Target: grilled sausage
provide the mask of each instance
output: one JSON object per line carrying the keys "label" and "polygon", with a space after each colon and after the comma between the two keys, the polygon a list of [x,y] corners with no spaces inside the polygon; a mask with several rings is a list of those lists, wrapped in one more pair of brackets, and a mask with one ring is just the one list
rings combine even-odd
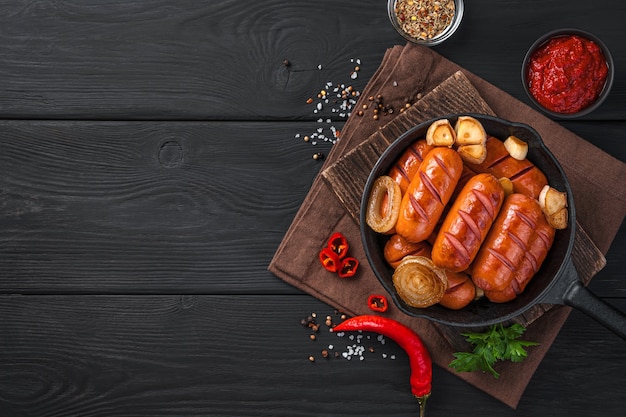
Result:
{"label": "grilled sausage", "polygon": [[511,179],[514,187],[514,192],[521,193],[534,198],[538,197],[541,190],[548,182],[546,177],[542,171],[527,159],[522,160],[518,160],[510,156],[502,141],[494,137],[489,137],[486,142],[487,154],[485,161],[480,164],[468,164],[470,168],[477,172],[487,172],[492,174],[497,178],[505,177]]}
{"label": "grilled sausage", "polygon": [[[451,202],[456,200],[460,192],[465,185],[473,176],[478,174],[469,168],[464,164],[461,176],[450,199]],[[443,211],[435,228],[431,234],[426,240],[432,246],[438,234],[440,228],[451,207],[451,203],[445,206]]]}
{"label": "grilled sausage", "polygon": [[403,258],[410,255],[415,256],[424,256],[430,258],[431,254],[431,245],[425,241],[414,243],[408,242],[398,234],[394,234],[386,243],[384,247],[384,257],[391,267],[395,269],[399,265]]}
{"label": "grilled sausage", "polygon": [[485,291],[485,295],[490,301],[500,303],[511,301],[524,291],[527,285],[538,271],[540,267],[545,259],[554,239],[555,233],[555,229],[551,227],[545,222],[540,219],[535,234],[521,263],[516,270],[510,284],[504,290],[496,291]]}
{"label": "grilled sausage", "polygon": [[400,186],[402,193],[405,193],[412,179],[417,172],[421,163],[428,152],[433,149],[433,146],[427,144],[425,139],[421,139],[416,141],[408,147],[389,171],[388,175],[396,181]]}
{"label": "grilled sausage", "polygon": [[493,175],[484,173],[472,177],[462,189],[442,224],[433,246],[432,255],[433,263],[437,266],[453,272],[460,272],[467,269],[476,256],[490,228],[497,216],[504,200],[504,191],[500,183]]}
{"label": "grilled sausage", "polygon": [[[538,202],[534,199],[519,193],[514,193],[507,197],[472,266],[472,278],[476,286],[486,291],[501,291],[510,286],[515,277],[516,271],[523,267],[525,260],[532,262],[544,259],[552,243],[554,232],[547,231],[549,227]],[[537,238],[538,234],[545,241],[546,245],[539,245]],[[540,267],[541,263],[537,261],[536,270]]]}
{"label": "grilled sausage", "polygon": [[448,287],[439,303],[440,304],[450,309],[457,310],[466,306],[476,298],[476,288],[469,275],[462,272],[456,272],[446,271],[446,275],[448,279]]}
{"label": "grilled sausage", "polygon": [[396,226],[396,232],[408,241],[415,243],[420,242],[428,238],[435,228],[445,206],[450,199],[463,170],[463,163],[459,155],[455,150],[444,147],[437,147],[429,152],[420,166],[403,197],[400,209],[400,214]]}

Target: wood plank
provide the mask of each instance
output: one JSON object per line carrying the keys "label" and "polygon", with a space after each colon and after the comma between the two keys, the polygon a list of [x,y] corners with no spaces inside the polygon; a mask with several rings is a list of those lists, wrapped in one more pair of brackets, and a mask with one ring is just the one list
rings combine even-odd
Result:
{"label": "wood plank", "polygon": [[[39,417],[55,415],[128,416],[218,416],[274,416],[372,415],[372,410],[384,410],[384,415],[417,415],[417,405],[408,388],[409,365],[406,355],[389,339],[384,346],[373,339],[363,345],[375,347],[375,353],[366,353],[365,360],[323,359],[318,352],[332,344],[335,350],[342,351],[355,342],[321,330],[316,341],[310,341],[308,331],[298,322],[312,312],[337,318],[333,310],[309,296],[165,296],[0,296],[0,415]],[[504,416],[545,415],[569,417],[586,416],[600,408],[606,417],[621,417],[625,400],[623,341],[583,315],[574,311],[539,368],[516,411],[472,388],[448,371],[435,366],[433,392],[429,405],[429,413],[440,415],[467,414],[468,404],[480,404],[481,414]],[[614,301],[617,308],[626,309],[624,299]],[[318,357],[314,364],[308,361],[310,354]]]}
{"label": "wood plank", "polygon": [[296,132],[315,130],[317,123],[272,124],[268,123],[222,123],[0,122],[1,151],[0,156],[1,199],[0,207],[0,291],[9,293],[86,292],[131,292],[149,293],[173,291],[177,293],[288,292],[295,291],[265,270],[321,165],[311,155],[330,148],[329,144],[312,145],[294,137]]}
{"label": "wood plank", "polygon": [[[207,120],[236,119],[315,119],[305,99],[321,90],[326,82],[347,83],[363,86],[375,71],[386,49],[405,42],[388,23],[385,1],[365,0],[358,5],[330,0],[308,0],[286,4],[281,0],[203,2],[166,0],[121,2],[114,0],[96,2],[5,2],[0,5],[0,25],[4,42],[0,46],[0,66],[5,87],[0,92],[0,116],[4,118],[146,119]],[[537,37],[555,28],[555,23],[563,20],[563,4],[559,2],[509,2],[505,8],[495,6],[491,0],[475,0],[465,10],[464,22],[453,38],[437,48],[443,55],[528,103],[520,81],[520,65],[527,49]],[[567,23],[595,33],[607,42],[615,57],[618,74],[625,68],[626,45],[623,40],[622,17],[626,12],[626,5],[609,0],[597,0],[591,9],[583,2],[568,4]],[[626,85],[616,82],[610,99],[588,119],[624,119],[626,112],[619,99],[626,94]],[[350,80],[351,58],[359,58],[362,62],[358,80]],[[285,58],[292,64],[288,68],[282,64]],[[325,110],[324,117],[336,116]],[[518,27],[527,28],[519,35]]]}

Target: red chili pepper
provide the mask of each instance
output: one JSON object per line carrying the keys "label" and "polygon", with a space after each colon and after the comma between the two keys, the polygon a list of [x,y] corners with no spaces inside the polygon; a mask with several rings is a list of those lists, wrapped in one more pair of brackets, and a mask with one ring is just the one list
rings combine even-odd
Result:
{"label": "red chili pepper", "polygon": [[321,250],[319,254],[319,258],[321,263],[325,269],[331,272],[338,272],[341,264],[341,261],[337,255],[334,251],[328,247],[326,247]]}
{"label": "red chili pepper", "polygon": [[346,320],[333,328],[333,332],[352,331],[369,331],[379,333],[394,340],[408,355],[410,362],[411,371],[410,382],[412,393],[417,399],[420,405],[420,415],[424,416],[425,403],[431,392],[432,372],[432,361],[428,351],[418,335],[411,329],[405,325],[393,319],[375,315],[361,315]]}
{"label": "red chili pepper", "polygon": [[372,311],[379,312],[383,312],[387,311],[388,307],[388,303],[386,297],[382,295],[373,294],[368,297],[368,306]]}
{"label": "red chili pepper", "polygon": [[336,253],[339,259],[343,259],[347,254],[349,249],[349,245],[347,240],[344,235],[339,232],[335,232],[330,238],[328,242],[328,246],[332,251]]}
{"label": "red chili pepper", "polygon": [[357,259],[352,257],[347,257],[342,260],[337,272],[340,278],[347,278],[351,277],[355,275],[357,271],[359,263]]}

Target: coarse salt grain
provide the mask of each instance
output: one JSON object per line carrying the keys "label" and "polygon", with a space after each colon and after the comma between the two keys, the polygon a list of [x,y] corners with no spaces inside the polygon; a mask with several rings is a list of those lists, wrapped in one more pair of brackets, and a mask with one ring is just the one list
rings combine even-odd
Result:
{"label": "coarse salt grain", "polygon": [[[325,110],[343,119],[349,118],[352,113],[352,109],[361,93],[352,86],[347,86],[343,83],[334,83],[328,80],[322,89],[316,95],[319,100],[314,106],[313,113],[317,114]],[[326,135],[325,141],[334,145],[339,139],[338,130],[332,125],[332,118],[326,118],[326,123],[332,134]],[[357,79],[357,73],[361,68],[355,66],[350,74],[351,79]],[[351,58],[350,62],[360,65],[362,60]],[[313,96],[306,101],[309,105],[314,102]],[[316,145],[317,141],[306,141],[312,145]],[[323,123],[322,118],[318,118],[318,123]],[[320,64],[316,67],[321,71],[322,65]],[[331,96],[333,93],[335,97],[333,101]],[[300,133],[295,137],[300,138]],[[310,135],[311,139],[314,136]],[[326,104],[330,106],[323,106]],[[317,129],[320,134],[322,133]]]}

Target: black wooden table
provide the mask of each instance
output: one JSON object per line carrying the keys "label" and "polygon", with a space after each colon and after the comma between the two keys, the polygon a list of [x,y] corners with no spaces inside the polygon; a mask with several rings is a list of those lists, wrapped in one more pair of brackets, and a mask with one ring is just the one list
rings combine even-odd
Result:
{"label": "black wooden table", "polygon": [[[385,1],[196,1],[57,1],[0,1],[0,372],[0,416],[417,416],[417,404],[408,391],[408,359],[393,341],[381,346],[365,361],[308,361],[324,346],[343,343],[327,334],[312,342],[299,321],[314,312],[323,317],[337,314],[332,308],[282,282],[266,268],[322,164],[311,156],[331,150],[332,142],[306,143],[301,137],[319,129],[341,128],[347,117],[339,112],[314,113],[306,101],[329,82],[364,87],[388,47],[404,43],[387,21]],[[617,158],[626,162],[626,84],[625,3],[610,1],[521,1],[467,0],[464,20],[457,34],[435,50],[526,103],[519,75],[524,52],[537,37],[557,27],[575,27],[593,32],[606,42],[615,58],[616,78],[612,94],[601,108],[589,116],[561,124]],[[437,393],[429,402],[429,416],[480,415],[622,416],[626,399],[626,344],[584,314],[574,311],[531,381],[516,411],[438,367],[434,369]],[[626,229],[623,225],[607,255],[608,265],[594,279],[589,288],[624,312],[626,308],[625,252]],[[616,187],[624,188],[623,179],[615,179]],[[359,65],[356,79],[349,74]]]}

